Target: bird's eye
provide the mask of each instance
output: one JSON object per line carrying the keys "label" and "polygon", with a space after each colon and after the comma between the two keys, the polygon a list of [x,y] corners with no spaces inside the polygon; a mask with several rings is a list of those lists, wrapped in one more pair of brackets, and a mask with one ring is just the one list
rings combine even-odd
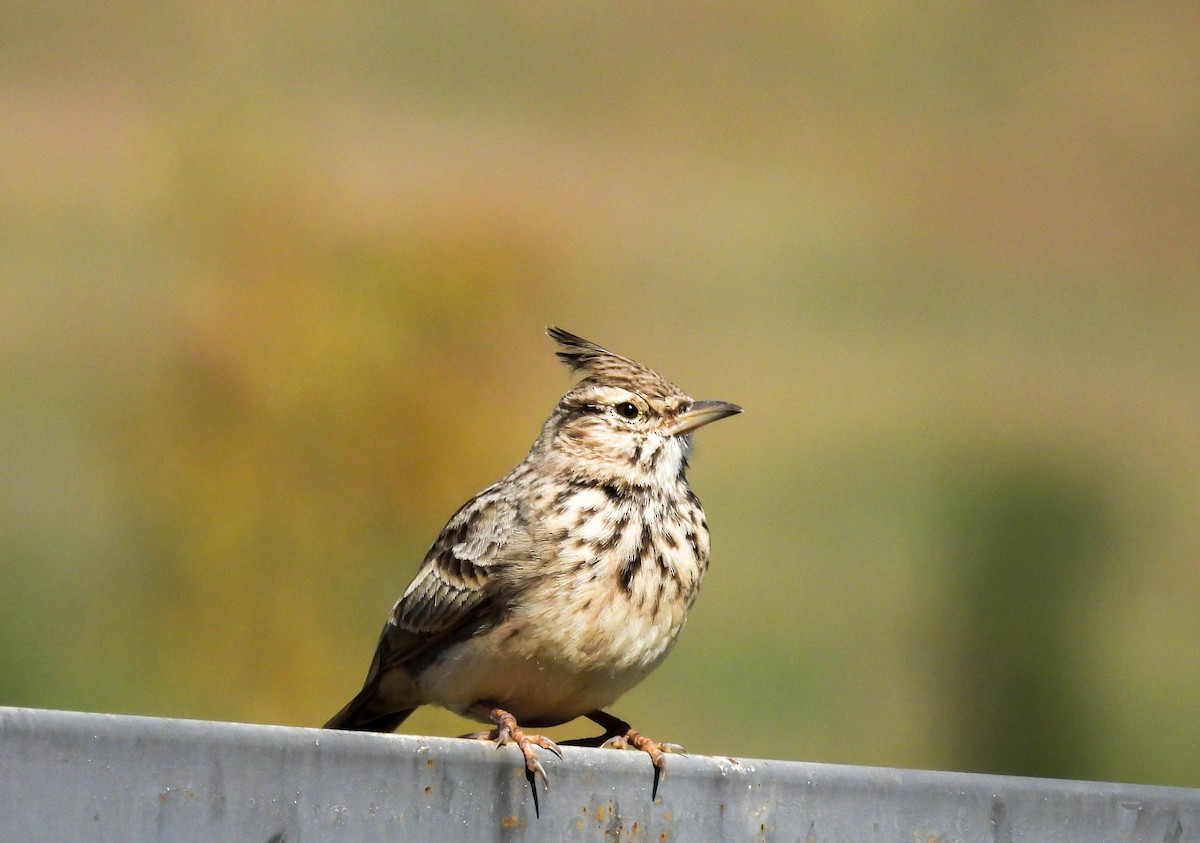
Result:
{"label": "bird's eye", "polygon": [[619,416],[627,420],[636,420],[640,415],[640,411],[636,405],[627,401],[616,404],[614,408]]}

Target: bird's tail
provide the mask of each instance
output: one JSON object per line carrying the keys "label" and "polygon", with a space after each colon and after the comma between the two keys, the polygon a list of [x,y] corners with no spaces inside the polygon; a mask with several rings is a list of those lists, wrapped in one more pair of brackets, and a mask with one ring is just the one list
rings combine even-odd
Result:
{"label": "bird's tail", "polygon": [[393,732],[416,708],[410,708],[398,711],[381,711],[372,704],[377,702],[376,688],[372,685],[367,685],[344,707],[325,724],[322,728],[354,731]]}

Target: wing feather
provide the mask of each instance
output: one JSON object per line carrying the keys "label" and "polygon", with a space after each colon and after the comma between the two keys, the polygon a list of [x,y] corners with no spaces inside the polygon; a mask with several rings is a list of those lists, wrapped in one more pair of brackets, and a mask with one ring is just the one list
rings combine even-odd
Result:
{"label": "wing feather", "polygon": [[505,572],[511,564],[527,561],[533,552],[530,531],[518,501],[506,493],[504,484],[496,484],[478,495],[452,516],[430,549],[412,582],[395,606],[381,636],[372,675],[418,659],[449,638],[479,631],[497,622],[500,609],[495,598],[502,590]]}

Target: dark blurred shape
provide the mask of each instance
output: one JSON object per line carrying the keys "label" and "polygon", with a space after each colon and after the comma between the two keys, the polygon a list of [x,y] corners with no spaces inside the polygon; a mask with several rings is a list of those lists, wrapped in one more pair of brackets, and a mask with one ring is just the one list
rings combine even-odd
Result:
{"label": "dark blurred shape", "polygon": [[1089,747],[1098,737],[1089,733],[1081,685],[1077,631],[1088,597],[1088,581],[1103,564],[1102,544],[1111,537],[1101,481],[1089,474],[1031,458],[965,470],[952,485],[949,526],[961,581],[962,599],[948,650],[954,654],[949,692],[959,695],[948,708],[955,712],[950,745],[956,768],[1010,774],[1053,777],[1086,777],[1095,766],[1089,762]]}

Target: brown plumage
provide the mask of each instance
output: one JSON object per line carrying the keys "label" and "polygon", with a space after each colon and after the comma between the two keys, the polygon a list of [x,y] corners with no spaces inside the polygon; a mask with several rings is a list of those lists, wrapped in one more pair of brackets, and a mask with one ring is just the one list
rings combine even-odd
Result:
{"label": "brown plumage", "polygon": [[523,728],[556,725],[584,715],[605,728],[602,743],[645,750],[659,769],[674,745],[651,741],[603,710],[660,664],[676,640],[709,562],[708,528],[700,504],[685,479],[692,430],[742,410],[729,402],[697,402],[652,370],[553,326],[547,332],[561,347],[557,353],[582,379],[560,400],[525,459],[506,476],[463,505],[446,524],[387,621],[362,690],[324,727],[334,729],[392,731],[419,705],[433,704],[495,726],[492,731],[471,736],[500,743],[517,742],[530,772],[546,779],[533,746],[561,753],[550,739],[526,733]]}

